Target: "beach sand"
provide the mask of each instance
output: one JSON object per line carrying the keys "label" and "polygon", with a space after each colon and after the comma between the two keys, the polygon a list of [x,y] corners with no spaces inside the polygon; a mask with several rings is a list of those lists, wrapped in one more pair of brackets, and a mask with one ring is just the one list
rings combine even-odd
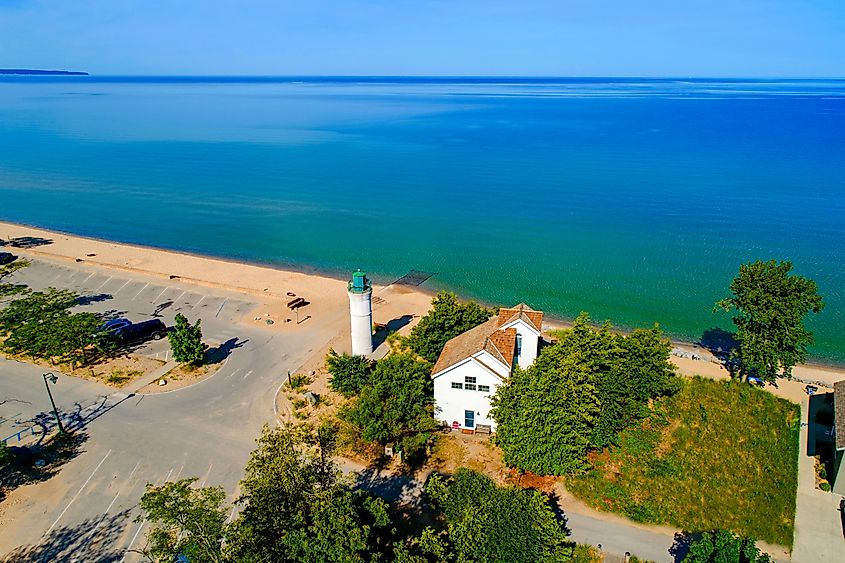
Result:
{"label": "beach sand", "polygon": [[[294,296],[306,298],[310,304],[300,312],[324,324],[334,332],[329,345],[340,351],[350,351],[346,287],[347,281],[326,276],[128,244],[116,243],[9,223],[0,222],[0,239],[27,239],[33,244],[25,248],[3,248],[24,257],[43,258],[138,273],[205,287],[219,288],[251,295],[262,305],[242,322],[260,324],[271,330],[297,330],[296,315],[287,308],[287,304]],[[400,332],[405,334],[430,307],[431,293],[414,286],[378,286],[374,287],[374,322],[401,327]],[[707,350],[689,343],[676,343],[677,348],[699,355],[701,359],[671,356],[681,374],[723,378],[729,374]],[[800,380],[816,382],[828,386],[845,377],[844,368],[809,364],[795,367],[794,376]],[[325,350],[315,351],[313,363],[317,364]],[[275,319],[275,324],[266,327],[265,318]],[[558,328],[566,323],[551,323],[549,328]]]}

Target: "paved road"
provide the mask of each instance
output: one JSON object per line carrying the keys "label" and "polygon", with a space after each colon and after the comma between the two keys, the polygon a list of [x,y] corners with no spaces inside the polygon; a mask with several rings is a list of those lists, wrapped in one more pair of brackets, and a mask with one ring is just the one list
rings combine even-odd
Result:
{"label": "paved road", "polygon": [[[298,368],[326,333],[316,322],[284,335],[233,323],[252,307],[245,296],[170,284],[129,275],[110,277],[82,267],[58,266],[39,260],[17,278],[33,287],[65,287],[102,297],[85,306],[99,311],[114,310],[136,321],[150,316],[162,303],[172,303],[159,312],[168,325],[177,311],[191,318],[202,317],[204,333],[213,342],[237,341],[225,365],[211,377],[190,387],[156,395],[127,396],[103,385],[63,376],[53,388],[60,411],[74,412],[96,403],[100,415],[84,425],[88,437],[81,454],[66,465],[58,475],[32,489],[31,501],[15,506],[13,518],[6,517],[0,530],[0,544],[4,551],[19,545],[35,549],[28,559],[83,561],[139,560],[126,549],[137,548],[144,535],[144,525],[132,521],[139,512],[136,506],[146,483],[159,483],[180,477],[197,476],[203,483],[223,485],[231,499],[262,425],[274,422],[273,399],[286,371]],[[12,419],[38,415],[49,420],[49,407],[38,368],[15,362],[0,362],[0,399],[12,400],[2,406]],[[162,354],[167,343],[157,343],[143,351],[151,355]]]}

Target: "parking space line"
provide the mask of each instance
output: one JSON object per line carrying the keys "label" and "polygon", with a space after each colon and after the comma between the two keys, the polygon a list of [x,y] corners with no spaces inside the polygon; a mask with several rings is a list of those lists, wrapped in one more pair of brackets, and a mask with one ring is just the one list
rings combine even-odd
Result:
{"label": "parking space line", "polygon": [[84,278],[86,279],[79,283],[81,285],[85,284],[91,277],[95,275],[96,272],[91,272],[88,277]]}
{"label": "parking space line", "polygon": [[139,526],[126,549],[125,549],[123,558],[121,559],[121,563],[125,561],[127,556],[135,542],[142,529],[145,525],[148,520],[144,519]]}
{"label": "parking space line", "polygon": [[213,466],[213,463],[211,463],[200,485],[200,488],[204,487],[207,480],[210,474],[210,472]]}
{"label": "parking space line", "polygon": [[113,276],[109,276],[101,285],[94,290],[94,291],[98,291],[103,287],[111,280]]}
{"label": "parking space line", "polygon": [[112,451],[111,448],[95,468],[65,508],[59,515],[44,535],[45,536],[51,532],[61,518],[67,511],[88,484],[98,470],[109,456]]}
{"label": "parking space line", "polygon": [[253,372],[253,370],[249,370],[245,375],[243,379],[245,379],[249,377]]}
{"label": "parking space line", "polygon": [[215,313],[215,318],[217,318],[225,305],[227,304],[228,298],[226,298],[220,306],[216,314]]}
{"label": "parking space line", "polygon": [[130,284],[130,280],[126,280],[124,284],[118,289],[114,292],[116,293],[119,293],[129,282]]}
{"label": "parking space line", "polygon": [[157,302],[168,288],[166,287],[164,287],[160,293],[158,295],[153,301],[154,304],[157,303]]}
{"label": "parking space line", "polygon": [[147,282],[136,294],[132,299],[134,301],[140,294],[142,292],[146,289],[149,284],[149,282]]}

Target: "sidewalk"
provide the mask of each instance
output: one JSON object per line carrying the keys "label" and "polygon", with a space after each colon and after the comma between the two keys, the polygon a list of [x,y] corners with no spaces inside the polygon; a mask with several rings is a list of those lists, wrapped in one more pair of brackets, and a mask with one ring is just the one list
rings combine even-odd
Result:
{"label": "sidewalk", "polygon": [[[794,543],[792,561],[798,563],[836,562],[845,560],[845,540],[842,516],[838,509],[841,497],[815,488],[815,471],[813,458],[807,455],[809,426],[803,425],[801,429],[799,451],[799,478],[796,508]],[[802,422],[807,420],[809,405],[809,397],[804,396],[801,401]]]}

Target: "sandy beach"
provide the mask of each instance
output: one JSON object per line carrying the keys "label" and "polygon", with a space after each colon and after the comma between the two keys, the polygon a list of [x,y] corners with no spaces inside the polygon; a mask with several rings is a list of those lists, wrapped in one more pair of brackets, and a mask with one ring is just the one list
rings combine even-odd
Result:
{"label": "sandy beach", "polygon": [[[307,312],[299,313],[322,319],[338,331],[330,344],[338,350],[349,350],[346,281],[322,275],[275,268],[129,244],[111,242],[4,222],[0,222],[0,239],[17,239],[27,241],[22,248],[4,248],[20,256],[78,263],[108,269],[138,273],[195,285],[241,292],[255,297],[262,305],[242,322],[258,324],[275,331],[296,330],[298,318],[285,305],[295,296],[308,300]],[[405,334],[430,307],[431,293],[417,287],[393,285],[384,286],[374,285],[374,322],[381,324],[393,323]],[[684,375],[698,374],[710,377],[727,377],[728,373],[707,350],[690,343],[677,342],[675,347],[690,356],[694,354],[700,358],[672,356],[672,360]],[[794,377],[801,381],[820,383],[827,386],[845,377],[845,368],[808,364],[794,368]],[[567,326],[565,322],[551,321],[547,328]],[[273,319],[273,325],[266,325],[267,319]]]}

